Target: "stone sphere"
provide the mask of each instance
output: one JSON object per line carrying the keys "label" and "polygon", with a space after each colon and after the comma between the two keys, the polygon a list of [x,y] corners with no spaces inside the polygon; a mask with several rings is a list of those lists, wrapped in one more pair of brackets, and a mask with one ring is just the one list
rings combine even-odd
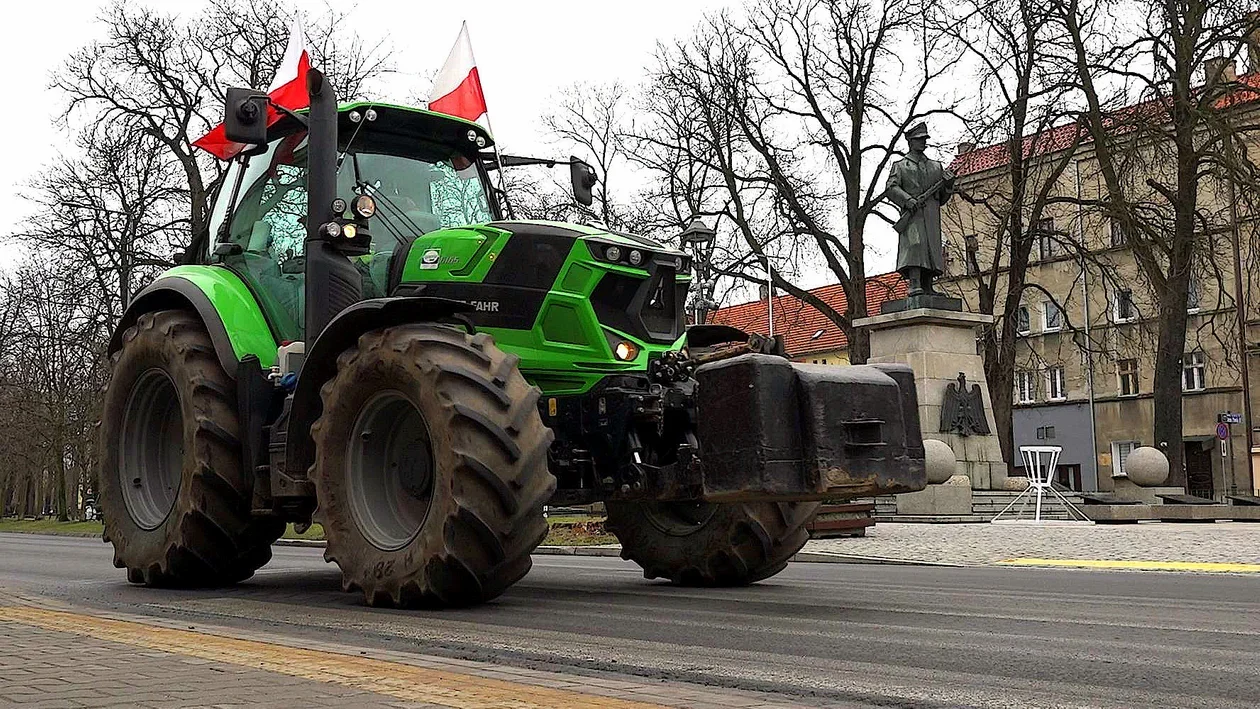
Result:
{"label": "stone sphere", "polygon": [[955,453],[947,443],[934,439],[924,439],[925,463],[928,484],[940,484],[945,482],[957,472],[957,461]]}
{"label": "stone sphere", "polygon": [[1167,479],[1169,472],[1169,461],[1163,452],[1153,447],[1144,446],[1134,449],[1126,458],[1124,467],[1130,481],[1139,486],[1146,487],[1152,487],[1160,485]]}

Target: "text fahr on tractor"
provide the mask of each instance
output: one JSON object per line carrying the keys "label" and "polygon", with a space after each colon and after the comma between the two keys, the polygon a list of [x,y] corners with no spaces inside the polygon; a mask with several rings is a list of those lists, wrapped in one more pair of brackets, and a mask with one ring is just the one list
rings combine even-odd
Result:
{"label": "text fahr on tractor", "polygon": [[[166,586],[222,585],[242,581],[265,564],[286,523],[323,525],[329,560],[340,564],[346,589],[360,588],[370,605],[469,605],[492,599],[526,574],[547,529],[543,505],[606,502],[608,527],[647,577],[705,586],[748,584],[779,572],[803,543],[818,500],[917,490],[926,482],[912,373],[899,366],[828,367],[792,364],[767,340],[713,325],[685,329],[684,308],[691,268],[689,256],[648,239],[595,226],[506,220],[489,173],[500,168],[481,125],[422,110],[379,104],[338,105],[325,76],[309,72],[310,109],[266,128],[267,96],[239,88],[228,93],[227,137],[254,147],[230,166],[206,233],[194,239],[183,264],[164,273],[132,300],[110,345],[112,368],[101,423],[100,503],[117,564],[132,582]],[[589,205],[594,171],[573,160],[575,197]]]}

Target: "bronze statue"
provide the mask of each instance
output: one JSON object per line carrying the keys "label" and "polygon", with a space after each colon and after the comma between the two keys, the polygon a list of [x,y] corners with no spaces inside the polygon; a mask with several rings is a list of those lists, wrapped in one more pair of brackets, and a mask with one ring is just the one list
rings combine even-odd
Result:
{"label": "bronze statue", "polygon": [[959,372],[957,382],[952,382],[947,386],[942,402],[941,408],[940,433],[956,433],[963,436],[978,435],[986,435],[990,433],[983,404],[983,397],[979,384],[972,384],[969,390],[964,372]]}
{"label": "bronze statue", "polygon": [[924,153],[929,135],[926,123],[919,123],[906,132],[909,154],[892,165],[886,187],[886,196],[900,209],[900,216],[894,226],[898,234],[897,271],[908,279],[908,300],[918,296],[931,296],[937,294],[932,285],[933,278],[942,274],[944,263],[940,208],[954,192],[954,175],[939,162],[928,158]]}

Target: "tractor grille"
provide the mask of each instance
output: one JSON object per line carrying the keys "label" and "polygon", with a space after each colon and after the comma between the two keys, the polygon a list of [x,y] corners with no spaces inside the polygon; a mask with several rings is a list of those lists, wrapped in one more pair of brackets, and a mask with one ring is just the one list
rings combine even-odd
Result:
{"label": "tractor grille", "polygon": [[674,342],[682,334],[684,326],[684,306],[688,284],[677,282],[675,269],[671,265],[652,263],[647,278],[639,278],[613,273],[605,274],[592,294],[592,304],[601,323],[649,342],[664,344]]}

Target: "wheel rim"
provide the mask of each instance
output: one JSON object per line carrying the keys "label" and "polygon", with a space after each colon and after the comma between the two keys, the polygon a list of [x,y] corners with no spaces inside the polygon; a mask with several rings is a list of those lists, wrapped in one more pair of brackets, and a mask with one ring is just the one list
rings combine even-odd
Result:
{"label": "wheel rim", "polygon": [[155,529],[165,521],[174,505],[181,484],[184,452],[183,419],[176,388],[168,375],[162,369],[150,369],[141,374],[133,388],[127,404],[121,431],[119,481],[126,507],[134,523],[146,530]]}
{"label": "wheel rim", "polygon": [[687,536],[700,530],[706,525],[716,512],[716,505],[700,501],[687,502],[644,502],[644,512],[648,521],[659,530],[672,536]]}
{"label": "wheel rim", "polygon": [[360,411],[351,435],[345,471],[354,521],[367,541],[382,551],[396,551],[408,545],[420,532],[432,501],[434,463],[426,424],[418,409],[400,392],[388,391],[375,395]]}

